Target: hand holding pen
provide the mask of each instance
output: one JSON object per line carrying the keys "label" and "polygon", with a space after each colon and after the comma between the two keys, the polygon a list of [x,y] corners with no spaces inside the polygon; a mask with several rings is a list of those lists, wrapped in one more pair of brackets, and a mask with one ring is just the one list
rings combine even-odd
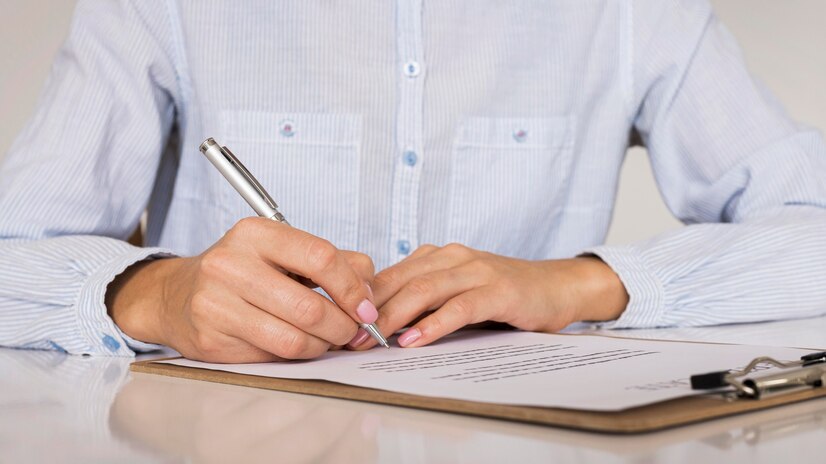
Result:
{"label": "hand holding pen", "polygon": [[[258,213],[265,212],[266,218],[243,218],[212,246],[197,256],[142,261],[131,266],[109,285],[106,296],[106,305],[111,316],[124,333],[137,340],[170,346],[187,358],[210,362],[237,363],[265,362],[283,359],[306,359],[320,356],[333,346],[362,343],[368,336],[378,315],[368,285],[374,274],[373,260],[363,254],[339,250],[328,241],[288,225],[278,213],[275,204],[245,169],[239,163],[231,167],[223,163],[222,172],[248,200],[258,197],[253,203]],[[217,148],[207,153],[219,155],[227,163],[234,158],[228,151],[207,142],[203,149]],[[333,301],[309,288],[317,285],[324,289]]]}
{"label": "hand holding pen", "polygon": [[[227,147],[222,147],[210,138],[201,143],[200,150],[245,200],[259,216],[289,226],[289,224],[283,214],[278,211],[278,206],[263,187]],[[315,271],[326,272],[336,259],[333,255],[340,252],[326,241],[320,241],[316,245],[319,249],[315,258],[320,264],[315,267],[310,266],[297,271],[288,269],[292,273],[321,286],[346,313],[348,304],[343,304],[353,296],[337,291],[342,285],[334,280],[340,276],[335,273],[320,275],[310,275]],[[361,301],[350,314],[366,333],[383,346],[389,348],[387,342],[374,324],[377,315],[369,285],[365,281],[365,286],[370,297]],[[365,339],[364,333],[360,331],[352,340],[356,345]],[[326,287],[321,281],[325,279],[329,282]],[[356,290],[355,294],[364,293]],[[295,308],[301,311],[305,308]],[[314,236],[313,240],[320,240]],[[347,291],[344,287],[341,292]]]}

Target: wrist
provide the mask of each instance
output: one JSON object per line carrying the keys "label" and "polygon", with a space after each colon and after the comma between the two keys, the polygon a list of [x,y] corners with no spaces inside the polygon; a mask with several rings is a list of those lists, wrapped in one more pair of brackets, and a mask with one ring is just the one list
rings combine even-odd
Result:
{"label": "wrist", "polygon": [[622,281],[609,265],[596,256],[587,255],[574,258],[578,270],[576,278],[579,297],[578,320],[587,321],[608,321],[618,319],[623,313],[629,302],[629,295]]}
{"label": "wrist", "polygon": [[171,268],[176,267],[181,258],[172,258],[138,262],[129,267],[109,284],[106,294],[105,301],[108,313],[117,326],[127,335],[136,340],[148,343],[165,344],[165,337],[163,333],[161,319],[166,302],[165,291],[167,278],[172,272]]}

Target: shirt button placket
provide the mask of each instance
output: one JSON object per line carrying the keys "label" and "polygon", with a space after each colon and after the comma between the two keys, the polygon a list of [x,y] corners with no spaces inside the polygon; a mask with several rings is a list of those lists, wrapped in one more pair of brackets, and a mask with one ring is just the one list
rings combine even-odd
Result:
{"label": "shirt button placket", "polygon": [[422,0],[397,1],[398,20],[397,25],[397,61],[401,67],[398,80],[399,94],[396,128],[397,160],[394,171],[391,219],[390,258],[391,264],[399,261],[412,252],[418,245],[418,208],[419,188],[423,157],[422,143],[423,137],[423,101],[425,69],[423,51],[422,24]]}

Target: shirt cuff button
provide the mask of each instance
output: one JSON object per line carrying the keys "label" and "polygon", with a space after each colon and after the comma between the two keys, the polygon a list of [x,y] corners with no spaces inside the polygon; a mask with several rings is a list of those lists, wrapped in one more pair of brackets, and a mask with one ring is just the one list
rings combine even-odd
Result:
{"label": "shirt cuff button", "polygon": [[115,352],[119,350],[121,346],[120,342],[111,336],[107,334],[102,337],[102,342],[110,351]]}

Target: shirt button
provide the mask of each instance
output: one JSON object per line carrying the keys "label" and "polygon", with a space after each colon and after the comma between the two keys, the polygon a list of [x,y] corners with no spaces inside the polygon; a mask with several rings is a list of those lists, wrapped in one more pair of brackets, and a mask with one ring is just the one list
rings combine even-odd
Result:
{"label": "shirt button", "polygon": [[408,61],[404,66],[404,71],[405,75],[412,78],[416,77],[420,74],[421,70],[421,65],[416,61]]}
{"label": "shirt button", "polygon": [[406,165],[412,167],[416,165],[418,157],[415,151],[411,150],[407,150],[404,154],[404,161]]}
{"label": "shirt button", "polygon": [[398,252],[401,254],[406,255],[410,253],[411,245],[409,241],[405,240],[399,240],[397,243]]}
{"label": "shirt button", "polygon": [[121,347],[120,343],[111,336],[109,335],[105,335],[101,338],[103,343],[110,351],[114,352],[116,351]]}
{"label": "shirt button", "polygon": [[282,136],[287,137],[292,137],[295,133],[295,123],[291,120],[284,120],[279,123],[279,131]]}
{"label": "shirt button", "polygon": [[521,143],[525,141],[527,139],[528,133],[526,130],[522,129],[516,129],[513,133],[513,137],[516,142]]}

